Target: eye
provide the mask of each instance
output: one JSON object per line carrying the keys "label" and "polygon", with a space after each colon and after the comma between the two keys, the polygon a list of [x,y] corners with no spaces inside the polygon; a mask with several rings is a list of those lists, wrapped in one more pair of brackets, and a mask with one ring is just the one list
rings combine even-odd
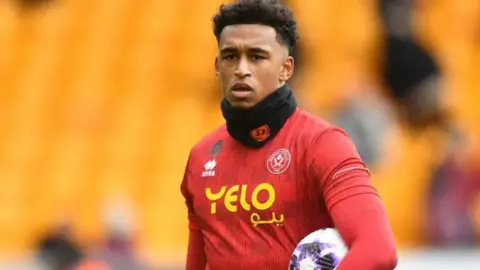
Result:
{"label": "eye", "polygon": [[232,60],[236,59],[236,56],[232,54],[228,55],[226,55],[222,56],[222,59],[225,60]]}
{"label": "eye", "polygon": [[253,55],[251,58],[255,61],[260,61],[266,59],[264,56],[260,55]]}

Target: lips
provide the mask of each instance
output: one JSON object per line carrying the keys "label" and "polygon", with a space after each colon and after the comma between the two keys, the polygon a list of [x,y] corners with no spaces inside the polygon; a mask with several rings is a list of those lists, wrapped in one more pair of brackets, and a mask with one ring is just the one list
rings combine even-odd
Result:
{"label": "lips", "polygon": [[233,91],[251,91],[253,90],[251,86],[245,83],[237,83],[233,85],[232,88]]}
{"label": "lips", "polygon": [[245,83],[236,83],[232,86],[231,90],[232,89],[231,93],[234,98],[239,99],[245,99],[251,96],[253,92],[253,88],[249,85]]}

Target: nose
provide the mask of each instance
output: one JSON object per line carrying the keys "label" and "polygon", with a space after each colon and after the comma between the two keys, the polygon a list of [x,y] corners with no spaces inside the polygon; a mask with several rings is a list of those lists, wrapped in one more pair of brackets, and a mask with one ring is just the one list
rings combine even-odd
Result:
{"label": "nose", "polygon": [[240,78],[244,78],[251,75],[251,73],[248,62],[245,58],[241,58],[238,62],[237,68],[236,69],[234,73],[236,77]]}

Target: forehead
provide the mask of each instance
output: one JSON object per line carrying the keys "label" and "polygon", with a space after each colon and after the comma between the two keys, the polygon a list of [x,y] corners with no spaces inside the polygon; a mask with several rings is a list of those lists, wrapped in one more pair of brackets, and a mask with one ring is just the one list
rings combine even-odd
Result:
{"label": "forehead", "polygon": [[276,49],[282,47],[276,38],[276,32],[274,28],[267,26],[263,25],[251,24],[242,24],[238,25],[230,25],[224,28],[221,34],[219,41],[219,45],[220,49],[227,47],[268,47],[271,49]]}

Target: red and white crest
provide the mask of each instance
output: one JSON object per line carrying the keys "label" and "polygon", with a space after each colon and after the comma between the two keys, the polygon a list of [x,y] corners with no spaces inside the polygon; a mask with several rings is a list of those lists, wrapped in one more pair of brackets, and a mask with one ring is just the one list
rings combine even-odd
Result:
{"label": "red and white crest", "polygon": [[273,174],[280,174],[286,171],[288,168],[291,162],[291,156],[288,150],[284,149],[280,149],[276,151],[267,159],[266,165],[267,169]]}

